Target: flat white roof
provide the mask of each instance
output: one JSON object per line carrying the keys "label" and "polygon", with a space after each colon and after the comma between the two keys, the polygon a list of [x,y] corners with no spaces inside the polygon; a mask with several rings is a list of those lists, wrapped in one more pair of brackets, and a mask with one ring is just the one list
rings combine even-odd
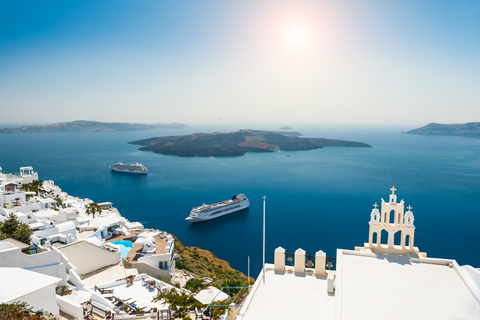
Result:
{"label": "flat white roof", "polygon": [[293,272],[277,272],[273,270],[273,265],[267,265],[267,269],[265,275],[265,282],[264,284],[261,275],[257,278],[255,286],[257,286],[256,291],[252,291],[253,298],[247,307],[248,298],[240,313],[242,320],[275,319],[277,320],[284,319],[333,319],[334,313],[334,296],[327,293],[327,282],[326,277],[316,276],[312,274],[296,274]]}
{"label": "flat white roof", "polygon": [[40,201],[46,204],[47,203],[56,203],[57,201],[55,199],[51,198],[40,198]]}
{"label": "flat white roof", "polygon": [[0,241],[0,251],[6,250],[14,248],[18,247],[14,244],[9,242],[4,242]]}
{"label": "flat white roof", "polygon": [[[30,244],[27,244],[17,240],[10,238],[6,238],[8,239],[0,240],[0,252],[2,249],[2,245],[3,243],[7,243],[11,244],[15,247],[19,247],[21,250],[25,250],[30,248]],[[10,248],[7,246],[8,247],[3,247],[6,249]]]}
{"label": "flat white roof", "polygon": [[17,299],[51,285],[56,284],[62,280],[60,278],[54,277],[31,271],[19,268],[4,267],[0,269],[0,282],[1,286],[0,295],[0,303],[6,303]]}
{"label": "flat white roof", "polygon": [[125,219],[123,217],[115,216],[111,216],[101,217],[100,218],[98,214],[96,214],[94,219],[89,220],[89,225],[91,226],[100,228],[105,227],[109,227],[116,224],[121,224],[119,223]]}
{"label": "flat white roof", "polygon": [[142,229],[144,228],[143,224],[142,224],[139,222],[127,222],[125,225],[127,228],[131,230],[136,229]]}
{"label": "flat white roof", "polygon": [[412,259],[407,255],[380,253],[366,253],[347,250],[337,250],[337,274],[335,298],[335,319],[460,319],[480,319],[480,306],[455,269],[454,262],[447,266],[449,260],[437,259]]}
{"label": "flat white roof", "polygon": [[114,266],[99,272],[94,274],[86,278],[82,279],[83,283],[88,287],[94,287],[95,285],[100,286],[104,284],[114,282],[119,279],[124,278],[128,275],[123,266],[119,265]]}
{"label": "flat white roof", "polygon": [[30,223],[29,225],[32,230],[38,229],[46,226],[43,223],[39,222],[33,222],[35,223]]}
{"label": "flat white roof", "polygon": [[415,254],[372,253],[338,249],[337,254],[337,268],[336,273],[334,294],[327,293],[327,278],[309,273],[294,273],[291,266],[285,271],[274,271],[271,264],[266,264],[265,284],[261,273],[238,315],[238,320],[274,319],[278,320],[297,319],[363,320],[404,319],[480,319],[480,301],[478,297],[477,269],[461,267],[453,260],[425,258],[421,258]]}
{"label": "flat white roof", "polygon": [[212,302],[213,301],[222,301],[228,299],[228,294],[225,293],[218,289],[214,287],[210,287],[210,288],[202,290],[199,292],[193,297],[203,304],[208,304]]}
{"label": "flat white roof", "polygon": [[45,210],[41,210],[34,213],[35,216],[41,218],[50,218],[58,215],[59,213],[60,212],[50,209],[43,209]]}

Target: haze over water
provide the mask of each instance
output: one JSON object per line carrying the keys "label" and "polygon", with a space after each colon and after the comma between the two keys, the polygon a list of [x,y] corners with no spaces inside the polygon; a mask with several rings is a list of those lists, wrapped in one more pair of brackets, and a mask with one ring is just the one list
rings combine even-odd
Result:
{"label": "haze over water", "polygon": [[[183,158],[138,151],[138,147],[126,142],[155,136],[184,134],[196,132],[212,132],[211,128],[192,127],[185,130],[130,132],[0,134],[0,165],[4,171],[18,172],[20,166],[32,165],[42,180],[52,180],[70,195],[90,198],[96,202],[111,201],[127,219],[173,233],[184,243],[213,251],[218,257],[229,261],[234,268],[247,272],[247,257],[251,256],[251,275],[256,276],[261,268],[262,240],[262,196],[266,196],[267,225],[266,230],[267,262],[273,262],[273,250],[280,245],[289,253],[301,248],[312,254],[319,250],[325,251],[328,256],[335,256],[337,248],[352,249],[368,241],[368,223],[373,205],[387,199],[393,185],[397,190],[398,200],[404,199],[406,206],[411,205],[415,218],[415,245],[432,257],[456,259],[461,264],[480,266],[479,246],[480,212],[480,139],[456,137],[419,136],[402,134],[396,129],[382,130],[319,128],[294,128],[309,137],[320,137],[358,141],[370,144],[374,148],[349,148],[333,147],[309,151],[262,153],[251,153],[241,157],[215,158]],[[221,201],[229,198],[236,193],[245,193],[250,201],[250,209],[213,220],[192,225],[184,220],[193,206]],[[143,163],[149,170],[148,175],[134,175],[111,172],[109,165],[118,161]]]}

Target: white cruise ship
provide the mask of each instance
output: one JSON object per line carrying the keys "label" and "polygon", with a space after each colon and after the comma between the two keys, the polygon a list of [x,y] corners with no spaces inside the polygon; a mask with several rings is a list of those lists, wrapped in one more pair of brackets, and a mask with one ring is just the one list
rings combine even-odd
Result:
{"label": "white cruise ship", "polygon": [[140,164],[136,162],[132,164],[124,164],[120,162],[111,165],[110,168],[114,171],[123,172],[144,174],[148,172],[147,168],[141,164]]}
{"label": "white cruise ship", "polygon": [[247,197],[243,194],[233,195],[232,199],[213,204],[208,205],[204,204],[201,206],[193,208],[190,213],[186,220],[192,222],[197,222],[209,220],[215,218],[234,212],[244,209],[249,207],[249,201]]}

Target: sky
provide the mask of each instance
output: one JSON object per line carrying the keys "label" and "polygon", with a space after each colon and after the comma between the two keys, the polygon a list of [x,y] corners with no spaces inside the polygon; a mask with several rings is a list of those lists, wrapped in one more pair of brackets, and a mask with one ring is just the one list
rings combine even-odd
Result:
{"label": "sky", "polygon": [[388,126],[392,125],[425,125],[431,122],[454,123],[480,121],[480,1],[454,0],[349,0],[229,0],[175,1],[171,0],[35,1],[0,0],[0,123],[36,124],[80,120],[151,123],[181,122],[188,125],[221,123],[234,124],[322,125],[327,124]]}

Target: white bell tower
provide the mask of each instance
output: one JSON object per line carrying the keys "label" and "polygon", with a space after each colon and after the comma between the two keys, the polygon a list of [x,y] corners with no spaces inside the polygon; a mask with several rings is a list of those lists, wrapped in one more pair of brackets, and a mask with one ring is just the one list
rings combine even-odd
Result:
{"label": "white bell tower", "polygon": [[[397,196],[395,193],[396,189],[393,186],[390,190],[393,192],[389,195],[389,202],[386,202],[382,199],[380,212],[377,208],[378,206],[375,202],[374,208],[371,212],[371,218],[369,224],[369,242],[365,244],[365,248],[371,249],[373,251],[396,252],[400,253],[413,252],[418,252],[418,248],[414,247],[414,234],[415,228],[413,223],[414,219],[411,205],[408,207],[408,211],[404,214],[404,199],[397,203]],[[395,236],[398,232],[400,236],[400,242],[395,244]]]}
{"label": "white bell tower", "polygon": [[412,228],[414,228],[413,221],[414,221],[414,217],[412,212],[411,211],[412,207],[410,206],[406,208],[410,209],[409,210],[405,215],[405,227]]}
{"label": "white bell tower", "polygon": [[380,223],[380,213],[378,209],[377,208],[378,206],[376,202],[374,205],[374,209],[372,209],[371,216],[370,224],[375,225],[379,225]]}

